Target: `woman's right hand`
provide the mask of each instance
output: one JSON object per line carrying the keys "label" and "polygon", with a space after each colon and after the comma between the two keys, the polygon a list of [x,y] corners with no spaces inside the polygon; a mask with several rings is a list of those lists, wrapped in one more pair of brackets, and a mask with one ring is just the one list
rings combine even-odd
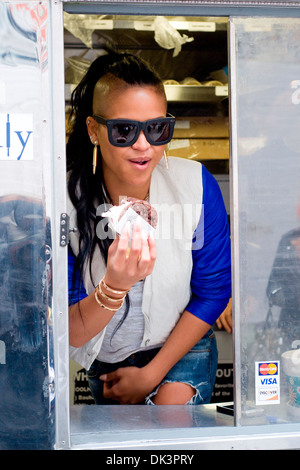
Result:
{"label": "woman's right hand", "polygon": [[[113,289],[118,290],[129,290],[135,283],[149,275],[153,269],[156,257],[156,246],[153,238],[143,239],[140,224],[135,224],[132,235],[131,242],[129,230],[125,227],[121,235],[116,238],[111,245],[108,252],[107,269],[104,280],[107,285]],[[78,302],[69,308],[69,339],[71,345],[78,348],[85,344],[97,334],[104,329],[113,316],[115,312],[106,310],[99,306],[95,299],[95,293],[93,292],[88,296],[80,301],[80,310]],[[99,307],[103,311],[103,315],[99,315]]]}
{"label": "woman's right hand", "polygon": [[140,223],[137,218],[134,224],[132,231],[131,241],[130,238],[130,224],[126,224],[120,236],[117,236],[109,248],[108,253],[107,266],[107,270],[104,278],[107,285],[116,290],[129,290],[135,283],[149,275],[153,269],[156,257],[156,246],[154,238],[149,235],[147,239],[143,236]]}

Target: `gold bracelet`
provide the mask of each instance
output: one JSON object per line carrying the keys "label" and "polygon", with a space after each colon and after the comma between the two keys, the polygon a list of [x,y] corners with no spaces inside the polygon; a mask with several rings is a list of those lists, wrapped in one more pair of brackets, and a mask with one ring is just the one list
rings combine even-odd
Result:
{"label": "gold bracelet", "polygon": [[121,305],[116,308],[111,308],[106,306],[102,303],[98,297],[96,288],[94,292],[95,298],[95,299],[100,306],[105,309],[110,311],[115,312],[121,308],[123,304],[124,300],[124,299],[122,300]]}
{"label": "gold bracelet", "polygon": [[[98,285],[95,290],[95,291],[97,295],[97,297],[101,303],[101,298],[103,301],[104,297],[103,293],[100,288],[100,291],[99,289],[99,285]],[[116,300],[120,303],[120,307],[117,308],[121,308],[124,302],[124,298],[126,297],[122,297],[122,299],[120,299]],[[109,297],[107,300],[111,300]]]}
{"label": "gold bracelet", "polygon": [[125,290],[115,290],[110,287],[105,283],[104,279],[103,277],[99,283],[100,284],[102,283],[105,289],[111,293],[118,295],[126,294],[131,289]]}
{"label": "gold bracelet", "polygon": [[119,302],[120,302],[125,298],[126,294],[126,293],[120,298],[113,298],[107,295],[102,291],[100,283],[99,283],[97,287],[101,296],[106,299],[112,302],[112,303]]}
{"label": "gold bracelet", "polygon": [[[99,301],[101,301],[101,297],[103,297],[103,293],[99,291],[99,285],[98,285],[95,290],[96,291],[97,299],[98,297]],[[126,297],[121,298],[123,299],[118,299],[118,301],[120,304],[121,305],[117,308],[120,309],[124,302],[124,298]],[[110,298],[107,299],[110,300]]]}

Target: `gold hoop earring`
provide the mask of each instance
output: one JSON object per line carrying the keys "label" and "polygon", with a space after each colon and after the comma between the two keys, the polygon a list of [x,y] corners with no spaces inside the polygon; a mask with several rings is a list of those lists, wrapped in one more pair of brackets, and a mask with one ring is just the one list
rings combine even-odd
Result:
{"label": "gold hoop earring", "polygon": [[164,151],[164,157],[167,170],[168,169],[169,169],[168,159],[167,156],[166,151]]}
{"label": "gold hoop earring", "polygon": [[93,174],[97,173],[96,172],[97,163],[98,149],[98,142],[96,141],[94,141],[93,158]]}

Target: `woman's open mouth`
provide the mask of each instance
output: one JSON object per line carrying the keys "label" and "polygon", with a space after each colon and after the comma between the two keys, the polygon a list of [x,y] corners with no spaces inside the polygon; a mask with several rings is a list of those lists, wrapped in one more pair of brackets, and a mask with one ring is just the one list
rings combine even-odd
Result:
{"label": "woman's open mouth", "polygon": [[144,168],[148,167],[148,165],[150,161],[150,159],[135,159],[133,160],[129,160],[129,162],[133,165],[138,168]]}

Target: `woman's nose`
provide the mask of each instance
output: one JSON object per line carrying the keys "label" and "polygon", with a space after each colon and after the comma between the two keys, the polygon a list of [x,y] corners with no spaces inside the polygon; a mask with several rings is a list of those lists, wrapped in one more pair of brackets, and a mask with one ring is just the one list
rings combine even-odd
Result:
{"label": "woman's nose", "polygon": [[146,138],[144,131],[141,131],[136,142],[131,146],[134,148],[140,150],[144,150],[149,148],[151,144],[150,144]]}

